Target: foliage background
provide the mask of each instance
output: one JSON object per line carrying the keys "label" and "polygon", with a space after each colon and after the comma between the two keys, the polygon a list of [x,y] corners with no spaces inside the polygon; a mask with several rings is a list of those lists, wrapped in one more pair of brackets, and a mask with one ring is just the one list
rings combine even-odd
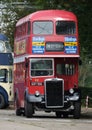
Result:
{"label": "foliage background", "polygon": [[[1,3],[6,6],[5,7],[3,10],[1,7],[0,12],[2,12],[3,13],[1,21],[2,19],[4,23],[1,30],[0,29],[0,33],[4,33],[9,37],[12,48],[13,49],[15,25],[18,19],[25,16],[26,15],[33,12],[38,10],[51,9],[62,9],[74,12],[77,16],[78,17],[79,31],[79,37],[81,52],[82,65],[80,68],[79,85],[79,86],[86,87],[92,87],[92,50],[92,6],[91,4],[92,0],[25,0],[27,1],[23,0],[0,0],[0,4]],[[18,3],[20,2],[21,4]]]}

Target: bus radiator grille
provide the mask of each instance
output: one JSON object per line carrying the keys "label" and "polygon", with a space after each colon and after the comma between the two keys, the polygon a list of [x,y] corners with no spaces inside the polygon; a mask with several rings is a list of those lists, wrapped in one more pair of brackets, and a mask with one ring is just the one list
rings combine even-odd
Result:
{"label": "bus radiator grille", "polygon": [[64,87],[63,82],[62,80],[54,80],[48,81],[47,79],[45,86],[45,95],[46,107],[49,108],[59,108],[63,107],[64,101],[64,90],[63,85]]}

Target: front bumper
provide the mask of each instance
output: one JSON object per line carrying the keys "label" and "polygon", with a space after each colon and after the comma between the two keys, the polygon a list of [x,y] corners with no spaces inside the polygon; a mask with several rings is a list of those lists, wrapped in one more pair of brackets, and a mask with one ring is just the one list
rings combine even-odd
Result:
{"label": "front bumper", "polygon": [[[73,109],[73,103],[80,100],[80,95],[77,93],[72,94],[74,95],[65,95],[64,98],[64,106],[59,107],[59,108],[54,106],[48,109],[51,109]],[[33,104],[38,105],[39,103],[39,107],[45,108],[46,109],[47,109],[49,108],[47,107],[46,106],[45,96],[43,95],[35,96],[37,95],[28,95],[27,97],[27,101],[31,103],[35,103]]]}
{"label": "front bumper", "polygon": [[71,101],[69,102],[73,101],[71,102],[80,100],[80,95],[77,93],[73,93],[75,94],[68,96],[69,95],[65,95],[65,101],[63,102],[68,102]]}

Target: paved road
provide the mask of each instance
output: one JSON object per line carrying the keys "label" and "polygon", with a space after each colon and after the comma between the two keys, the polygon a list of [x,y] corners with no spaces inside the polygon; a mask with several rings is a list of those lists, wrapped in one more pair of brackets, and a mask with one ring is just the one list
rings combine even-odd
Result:
{"label": "paved road", "polygon": [[36,112],[36,113],[33,118],[27,118],[23,116],[16,116],[15,114],[15,110],[10,109],[4,110],[0,110],[0,130],[92,130],[92,109],[90,109],[86,110],[85,108],[83,109],[82,110],[81,118],[79,119],[73,119],[72,117],[66,118],[68,119],[60,118],[56,118],[54,113],[46,113],[39,111],[41,112]]}

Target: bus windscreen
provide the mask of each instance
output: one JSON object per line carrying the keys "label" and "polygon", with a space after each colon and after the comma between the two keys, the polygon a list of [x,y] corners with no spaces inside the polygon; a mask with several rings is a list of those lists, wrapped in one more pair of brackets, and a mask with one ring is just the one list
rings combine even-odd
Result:
{"label": "bus windscreen", "polygon": [[13,65],[13,60],[12,53],[0,53],[0,65]]}

